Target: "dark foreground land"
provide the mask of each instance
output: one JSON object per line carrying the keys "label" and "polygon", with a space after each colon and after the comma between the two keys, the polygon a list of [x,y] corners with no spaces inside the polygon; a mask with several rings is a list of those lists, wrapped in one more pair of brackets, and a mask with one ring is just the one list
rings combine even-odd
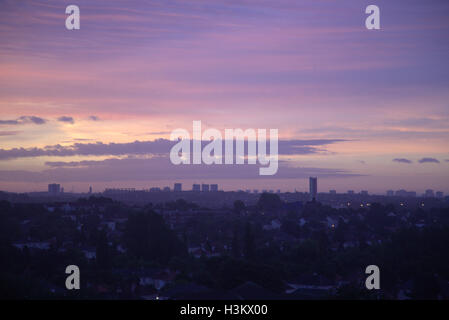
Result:
{"label": "dark foreground land", "polygon": [[[248,198],[242,193],[227,194],[218,192],[214,197],[227,197],[219,206],[206,206],[202,201],[175,199],[142,203],[126,203],[103,196],[61,199],[21,197],[0,201],[0,297],[6,299],[265,299],[449,299],[449,205],[443,200],[408,200],[394,199],[368,202],[363,199],[356,203],[340,205],[348,200],[341,198],[337,204],[326,198],[321,202],[307,201],[296,194],[282,195],[266,193]],[[381,290],[367,290],[365,286],[365,268],[369,265],[378,265],[381,275]],[[65,286],[67,265],[78,265],[81,275],[81,289],[68,291]]]}

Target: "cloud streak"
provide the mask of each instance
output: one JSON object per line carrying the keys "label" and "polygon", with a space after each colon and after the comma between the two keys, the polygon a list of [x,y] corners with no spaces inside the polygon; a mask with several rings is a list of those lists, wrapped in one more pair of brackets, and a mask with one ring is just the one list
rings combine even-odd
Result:
{"label": "cloud streak", "polygon": [[42,118],[35,116],[22,116],[18,118],[13,120],[0,120],[0,125],[20,125],[32,123],[33,124],[41,125],[46,123],[46,120]]}
{"label": "cloud streak", "polygon": [[418,162],[422,164],[425,163],[438,163],[439,165],[440,161],[438,159],[426,157],[421,159]]}
{"label": "cloud streak", "polygon": [[414,162],[408,159],[402,158],[396,158],[392,160],[394,162],[401,163],[410,164]]}
{"label": "cloud streak", "polygon": [[74,124],[74,120],[73,117],[67,116],[60,116],[62,117],[58,117],[57,119],[59,122],[63,122],[67,123]]}
{"label": "cloud streak", "polygon": [[22,131],[0,131],[0,136],[11,136],[19,134]]}
{"label": "cloud streak", "polygon": [[[64,182],[117,181],[127,181],[132,180],[137,181],[199,179],[260,179],[259,165],[197,165],[177,166],[172,164],[168,156],[158,156],[148,159],[131,158],[119,159],[109,159],[98,161],[47,162],[46,164],[52,168],[37,172],[20,170],[12,171],[0,171],[0,181],[9,181],[40,182],[57,181]],[[345,170],[329,168],[294,167],[288,162],[280,160],[277,175],[264,177],[264,179],[301,179],[312,175],[322,177],[354,177],[359,175]]]}
{"label": "cloud streak", "polygon": [[[101,142],[93,143],[76,143],[69,146],[56,145],[48,146],[41,148],[24,148],[0,149],[0,160],[48,156],[68,157],[69,156],[118,156],[129,155],[152,155],[169,154],[171,148],[176,142],[165,139],[157,139],[150,141],[136,141],[128,143],[110,143],[106,144]],[[343,141],[345,141],[340,139],[320,139],[316,140],[279,140],[279,155],[302,155],[319,153],[323,151],[323,147],[327,145]],[[210,142],[204,141],[202,143],[203,147]]]}
{"label": "cloud streak", "polygon": [[94,121],[100,121],[100,118],[98,116],[92,115],[90,117],[89,115],[89,120]]}

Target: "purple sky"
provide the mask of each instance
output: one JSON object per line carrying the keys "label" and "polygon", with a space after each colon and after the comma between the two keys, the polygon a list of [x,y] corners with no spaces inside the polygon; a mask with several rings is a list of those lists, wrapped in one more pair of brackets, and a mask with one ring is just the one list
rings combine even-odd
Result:
{"label": "purple sky", "polygon": [[[26,1],[3,0],[0,6],[0,190],[17,191],[45,190],[48,182],[61,182],[67,190],[86,191],[91,184],[98,192],[107,187],[144,187],[171,185],[176,180],[188,185],[194,182],[217,182],[226,189],[258,189],[307,190],[307,176],[319,176],[319,192],[334,189],[341,192],[351,189],[382,193],[386,190],[403,188],[420,192],[428,188],[449,192],[449,4],[446,0],[352,0],[330,1],[311,0],[291,1],[282,0],[112,1]],[[180,127],[192,131],[192,120],[201,120],[205,128],[277,128],[283,144],[279,174],[268,179],[256,175],[258,166],[173,167],[168,159],[167,141],[154,139],[168,139],[172,130]],[[81,13],[81,30],[65,30],[65,7],[70,4],[79,5]],[[381,30],[366,30],[365,25],[365,7],[370,4],[379,5],[381,12]]]}

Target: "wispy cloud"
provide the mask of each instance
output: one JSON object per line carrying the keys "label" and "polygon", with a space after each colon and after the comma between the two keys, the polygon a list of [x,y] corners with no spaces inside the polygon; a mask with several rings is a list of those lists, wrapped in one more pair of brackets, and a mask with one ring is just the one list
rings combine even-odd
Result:
{"label": "wispy cloud", "polygon": [[10,136],[19,134],[22,131],[0,131],[0,136]]}
{"label": "wispy cloud", "polygon": [[[136,141],[128,143],[110,143],[106,144],[101,142],[93,143],[76,143],[69,146],[56,145],[48,146],[41,148],[36,147],[32,148],[24,148],[0,149],[0,160],[46,156],[58,156],[62,157],[82,155],[83,156],[100,156],[111,155],[115,156],[130,155],[146,155],[169,154],[171,147],[176,143],[167,139],[157,139],[152,141]],[[298,155],[315,154],[324,151],[323,146],[339,142],[345,140],[335,139],[319,139],[317,140],[280,140],[278,144],[278,153],[281,155]],[[202,142],[203,147],[208,144],[208,140]]]}
{"label": "wispy cloud", "polygon": [[0,120],[0,125],[21,125],[30,123],[39,125],[47,123],[46,122],[46,120],[42,118],[35,116],[22,116],[18,118],[11,120]]}
{"label": "wispy cloud", "polygon": [[402,163],[411,164],[413,161],[410,160],[405,158],[396,158],[392,160],[393,162]]}
{"label": "wispy cloud", "polygon": [[[116,159],[108,159],[96,161],[47,162],[48,169],[38,172],[20,170],[12,171],[0,171],[0,181],[23,181],[37,182],[58,181],[62,182],[71,181],[77,182],[82,181],[127,181],[131,180],[138,181],[186,179],[260,179],[258,165],[214,165],[176,166],[171,163],[168,156],[157,156],[149,159],[134,158]],[[322,177],[355,177],[360,175],[346,170],[331,168],[294,167],[285,161],[280,161],[277,175],[266,177],[268,179],[301,179],[312,175]]]}
{"label": "wispy cloud", "polygon": [[423,158],[419,160],[419,163],[440,163],[440,161],[438,159],[426,157],[427,158]]}
{"label": "wispy cloud", "polygon": [[67,123],[74,124],[74,120],[73,117],[69,116],[62,116],[57,118],[58,121]]}
{"label": "wispy cloud", "polygon": [[145,134],[152,135],[168,135],[172,132],[168,131],[157,131],[155,132],[148,132]]}
{"label": "wispy cloud", "polygon": [[99,121],[100,119],[98,116],[92,115],[90,117],[89,115],[89,120],[94,121]]}
{"label": "wispy cloud", "polygon": [[426,117],[421,118],[412,118],[397,120],[386,120],[385,123],[388,126],[398,127],[417,128],[445,129],[449,128],[449,118],[447,117],[432,118]]}

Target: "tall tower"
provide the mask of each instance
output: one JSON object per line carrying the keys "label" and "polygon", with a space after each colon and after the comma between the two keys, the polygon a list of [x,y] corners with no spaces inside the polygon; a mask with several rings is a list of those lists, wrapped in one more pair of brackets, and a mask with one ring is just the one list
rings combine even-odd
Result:
{"label": "tall tower", "polygon": [[48,184],[48,193],[53,194],[59,194],[61,190],[60,188],[60,184],[52,183],[53,184]]}
{"label": "tall tower", "polygon": [[317,177],[309,177],[309,193],[311,201],[316,200],[317,196]]}

